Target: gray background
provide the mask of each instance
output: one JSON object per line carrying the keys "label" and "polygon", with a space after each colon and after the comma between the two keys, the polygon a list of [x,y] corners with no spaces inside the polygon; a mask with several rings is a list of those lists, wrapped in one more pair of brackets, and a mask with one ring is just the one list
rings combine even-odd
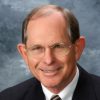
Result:
{"label": "gray background", "polygon": [[86,42],[87,42],[85,50],[79,62],[87,71],[100,76],[100,33],[100,0],[0,0],[0,91],[8,87],[12,86],[21,82],[31,77],[31,75],[29,71],[24,62],[18,53],[16,47],[17,43],[21,41],[21,25],[23,20],[29,11],[33,8],[40,5],[47,4],[57,4],[64,7],[71,9],[79,21],[81,34],[85,36],[86,38]]}

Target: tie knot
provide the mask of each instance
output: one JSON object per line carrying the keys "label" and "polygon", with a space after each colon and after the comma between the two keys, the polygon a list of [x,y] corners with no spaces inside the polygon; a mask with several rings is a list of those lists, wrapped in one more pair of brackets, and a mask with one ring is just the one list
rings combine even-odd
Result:
{"label": "tie knot", "polygon": [[53,95],[51,98],[51,100],[60,100],[62,99],[58,96],[60,95]]}

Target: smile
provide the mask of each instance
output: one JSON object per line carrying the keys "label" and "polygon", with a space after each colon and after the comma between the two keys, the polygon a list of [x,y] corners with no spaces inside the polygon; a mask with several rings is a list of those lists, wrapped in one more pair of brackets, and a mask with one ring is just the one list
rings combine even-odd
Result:
{"label": "smile", "polygon": [[46,73],[51,73],[56,71],[58,70],[41,70]]}
{"label": "smile", "polygon": [[56,68],[58,69],[51,69],[53,70],[49,69],[39,69],[45,74],[43,75],[49,76],[53,76],[57,74],[61,68]]}

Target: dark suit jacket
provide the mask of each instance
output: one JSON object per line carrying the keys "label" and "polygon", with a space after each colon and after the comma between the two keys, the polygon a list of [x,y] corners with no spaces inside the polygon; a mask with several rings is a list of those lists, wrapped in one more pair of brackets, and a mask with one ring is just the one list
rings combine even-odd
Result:
{"label": "dark suit jacket", "polygon": [[[31,79],[30,79],[18,85],[5,90],[0,93],[0,100],[45,100],[45,97],[41,87],[40,83],[37,79],[33,78]],[[85,70],[80,67],[79,66],[80,77],[79,75],[79,80],[74,93],[73,98],[72,100],[100,100],[100,77],[95,76],[86,72]]]}

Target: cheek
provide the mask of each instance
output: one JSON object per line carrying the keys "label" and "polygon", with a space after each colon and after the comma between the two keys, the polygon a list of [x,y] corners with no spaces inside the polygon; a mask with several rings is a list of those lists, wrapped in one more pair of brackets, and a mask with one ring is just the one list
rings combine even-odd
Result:
{"label": "cheek", "polygon": [[39,62],[36,60],[28,57],[28,65],[29,69],[33,75],[33,76],[38,77],[37,73],[38,67]]}
{"label": "cheek", "polygon": [[27,58],[28,60],[28,64],[30,68],[34,68],[35,69],[38,63],[38,61],[32,57],[28,56]]}
{"label": "cheek", "polygon": [[59,60],[63,63],[64,67],[64,71],[68,73],[72,72],[70,71],[74,69],[73,68],[76,66],[76,62],[75,53],[74,51],[70,51],[70,53],[61,60]]}
{"label": "cheek", "polygon": [[72,78],[74,74],[76,69],[76,62],[75,53],[73,51],[72,53],[68,53],[70,54],[66,57],[65,56],[64,63],[64,74],[65,72],[67,79],[68,77],[70,81],[71,76]]}
{"label": "cheek", "polygon": [[76,52],[74,47],[73,46],[69,53],[68,58],[68,62],[71,63],[76,63]]}
{"label": "cheek", "polygon": [[73,53],[68,54],[68,55],[61,59],[60,60],[65,66],[67,63],[67,65],[75,63],[76,61],[75,53],[71,52]]}

